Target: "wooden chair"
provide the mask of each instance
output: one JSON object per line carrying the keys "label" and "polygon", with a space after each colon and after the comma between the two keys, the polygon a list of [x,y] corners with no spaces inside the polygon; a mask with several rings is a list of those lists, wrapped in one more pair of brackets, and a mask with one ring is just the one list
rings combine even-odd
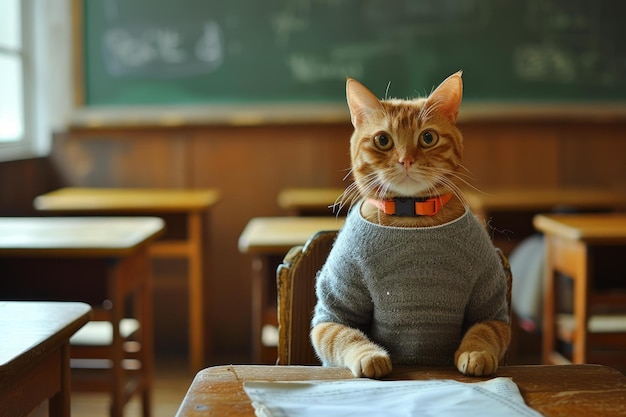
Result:
{"label": "wooden chair", "polygon": [[[315,282],[316,275],[325,262],[337,235],[338,231],[320,231],[311,237],[304,246],[295,246],[287,254],[277,270],[277,282],[278,294],[277,307],[279,340],[277,365],[319,365],[320,363],[309,340],[310,324],[314,307],[316,303]],[[498,250],[507,279],[507,303],[509,312],[511,318],[511,299],[512,277],[510,266],[508,260],[502,251]],[[506,354],[500,365],[506,365]]]}

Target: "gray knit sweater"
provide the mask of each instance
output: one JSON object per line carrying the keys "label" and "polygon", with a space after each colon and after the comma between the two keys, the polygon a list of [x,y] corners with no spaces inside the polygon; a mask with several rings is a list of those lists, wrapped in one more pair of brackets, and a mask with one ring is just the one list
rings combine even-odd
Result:
{"label": "gray knit sweater", "polygon": [[440,226],[424,228],[402,228],[382,226],[368,222],[360,215],[360,204],[356,204],[351,211],[324,266],[317,276],[316,291],[318,300],[311,325],[326,322],[336,322],[361,330],[390,353],[391,361],[397,365],[454,366],[454,354],[466,330],[475,323],[492,319],[508,321],[506,298],[506,279],[499,258],[485,229],[469,211],[455,221]]}

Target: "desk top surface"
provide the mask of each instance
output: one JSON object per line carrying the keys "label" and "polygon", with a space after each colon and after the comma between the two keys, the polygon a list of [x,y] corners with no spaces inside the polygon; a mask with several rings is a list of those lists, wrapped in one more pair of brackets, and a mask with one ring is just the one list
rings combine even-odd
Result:
{"label": "desk top surface", "polygon": [[344,191],[342,188],[287,188],[280,191],[278,195],[278,206],[284,209],[293,209],[297,210],[310,209],[323,209],[335,204]]}
{"label": "desk top surface", "polygon": [[626,213],[600,213],[598,214],[546,214],[536,215],[533,220],[534,227],[542,232],[574,240],[579,240],[591,242],[626,242]]}
{"label": "desk top surface", "polygon": [[251,219],[240,236],[238,244],[240,252],[245,253],[259,253],[278,254],[285,253],[294,246],[305,244],[308,239],[318,231],[337,230],[343,226],[345,219],[342,217],[326,216],[328,217],[260,217]]}
{"label": "desk top surface", "polygon": [[[494,189],[476,190],[467,189],[463,192],[472,210],[491,211],[527,210],[534,211],[550,210],[559,206],[564,206],[587,209],[626,208],[626,193],[613,190],[607,190],[583,188],[492,188]],[[278,204],[282,209],[302,210],[319,209],[324,208],[335,203],[338,197],[343,193],[343,189],[330,187],[326,188],[288,188],[281,191],[278,196]]]}
{"label": "desk top surface", "polygon": [[164,223],[162,219],[154,217],[0,217],[0,257],[13,256],[123,256],[134,251],[138,247],[149,242],[164,230]]}
{"label": "desk top surface", "polygon": [[36,197],[34,201],[35,208],[42,211],[65,212],[102,212],[119,213],[140,212],[151,213],[196,211],[205,210],[217,203],[220,197],[219,192],[214,188],[202,189],[159,189],[137,188],[94,188],[66,187]]}
{"label": "desk top surface", "polygon": [[608,190],[581,188],[503,188],[501,189],[488,189],[484,191],[464,190],[464,194],[470,206],[474,210],[496,211],[521,210],[539,211],[550,210],[559,206],[581,209],[595,209],[622,208],[626,207],[626,193]]}
{"label": "desk top surface", "polygon": [[[556,416],[583,417],[617,416],[626,414],[626,377],[615,369],[598,365],[563,365],[559,366],[519,366],[501,367],[496,376],[510,377],[518,386],[527,404],[547,417]],[[177,417],[208,416],[255,416],[249,399],[243,389],[243,382],[255,380],[264,381],[294,381],[350,379],[353,375],[346,369],[334,368],[291,366],[234,365],[236,366],[221,366],[204,369],[196,375],[178,411]],[[402,380],[451,379],[467,382],[475,382],[489,378],[472,378],[461,375],[456,369],[448,368],[396,368],[389,379]]]}
{"label": "desk top surface", "polygon": [[10,383],[12,378],[37,361],[43,355],[65,342],[90,319],[92,312],[91,307],[85,303],[71,302],[10,302],[0,301],[0,386]]}

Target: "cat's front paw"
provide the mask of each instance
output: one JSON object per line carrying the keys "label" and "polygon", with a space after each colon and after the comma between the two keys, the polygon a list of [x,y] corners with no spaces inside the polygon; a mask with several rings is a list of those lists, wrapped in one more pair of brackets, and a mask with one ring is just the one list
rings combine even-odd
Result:
{"label": "cat's front paw", "polygon": [[387,353],[381,349],[366,349],[359,352],[355,352],[347,358],[347,364],[349,368],[356,377],[381,378],[390,373],[392,369],[391,359]]}
{"label": "cat's front paw", "polygon": [[482,376],[491,375],[496,372],[498,365],[498,359],[496,356],[485,351],[473,351],[469,352],[464,352],[459,355],[456,364],[458,370],[462,373],[469,376]]}

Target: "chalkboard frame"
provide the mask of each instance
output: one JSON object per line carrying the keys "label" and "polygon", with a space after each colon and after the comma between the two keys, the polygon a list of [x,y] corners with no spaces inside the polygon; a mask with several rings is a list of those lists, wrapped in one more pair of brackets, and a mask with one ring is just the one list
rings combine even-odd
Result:
{"label": "chalkboard frame", "polygon": [[[336,101],[326,102],[286,102],[219,104],[214,103],[173,105],[163,104],[154,106],[142,105],[126,105],[118,107],[91,105],[86,102],[86,89],[84,43],[84,0],[73,0],[72,6],[74,39],[73,50],[75,80],[74,87],[74,98],[76,110],[73,115],[72,125],[79,127],[125,126],[170,126],[211,124],[244,125],[305,123],[349,123],[347,105]],[[626,119],[626,100],[560,101],[513,101],[468,102],[461,106],[460,121],[523,119],[546,120],[574,120],[612,121]]]}

